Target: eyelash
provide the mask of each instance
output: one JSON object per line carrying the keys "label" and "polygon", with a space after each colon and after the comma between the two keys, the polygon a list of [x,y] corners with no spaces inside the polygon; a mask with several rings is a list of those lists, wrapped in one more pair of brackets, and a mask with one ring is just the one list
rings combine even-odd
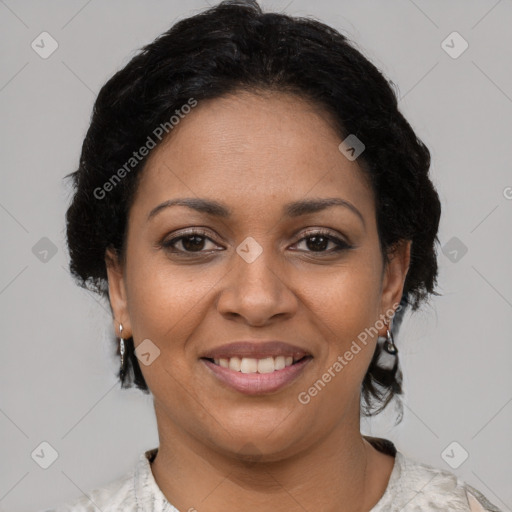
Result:
{"label": "eyelash", "polygon": [[[303,237],[294,244],[295,245],[315,236],[321,236],[326,238],[337,246],[335,249],[320,251],[313,251],[309,250],[303,252],[322,255],[335,253],[354,248],[349,243],[333,235],[328,231],[320,229],[306,232]],[[195,230],[187,232],[171,239],[163,242],[159,245],[164,248],[176,254],[189,255],[198,255],[205,252],[211,252],[202,250],[198,251],[175,250],[174,244],[182,240],[194,236],[199,236],[215,243],[208,235],[206,231],[199,229],[195,229]]]}

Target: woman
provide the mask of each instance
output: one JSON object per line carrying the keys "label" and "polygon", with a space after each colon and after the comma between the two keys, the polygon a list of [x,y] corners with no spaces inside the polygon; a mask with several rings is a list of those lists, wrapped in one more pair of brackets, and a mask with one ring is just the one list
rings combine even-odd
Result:
{"label": "woman", "polygon": [[397,109],[397,100],[387,80],[340,33],[318,22],[271,13],[263,14],[255,2],[225,2],[178,23],[139,53],[100,90],[78,168],[72,177],[76,190],[66,218],[72,272],[80,284],[108,296],[119,345],[121,386],[134,386],[153,394],[160,446],[142,454],[133,472],[57,510],[278,511],[497,511],[483,495],[451,474],[407,459],[390,441],[360,435],[360,414],[379,413],[402,388],[395,341],[399,320],[407,308],[417,309],[435,290],[437,271],[435,248],[440,212],[439,198],[429,178],[430,154]]}

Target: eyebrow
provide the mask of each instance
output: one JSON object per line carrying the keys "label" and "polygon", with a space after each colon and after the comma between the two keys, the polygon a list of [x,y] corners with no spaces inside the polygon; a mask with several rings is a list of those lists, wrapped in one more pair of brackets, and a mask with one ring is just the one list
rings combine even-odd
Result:
{"label": "eyebrow", "polygon": [[[365,226],[365,220],[362,214],[353,204],[346,200],[339,198],[314,198],[295,201],[284,205],[283,210],[284,215],[293,218],[321,211],[333,206],[339,206],[344,207],[356,214]],[[165,201],[152,209],[148,215],[148,221],[163,210],[173,206],[184,206],[202,213],[223,218],[227,218],[231,216],[231,210],[222,204],[214,200],[198,198],[178,198]]]}

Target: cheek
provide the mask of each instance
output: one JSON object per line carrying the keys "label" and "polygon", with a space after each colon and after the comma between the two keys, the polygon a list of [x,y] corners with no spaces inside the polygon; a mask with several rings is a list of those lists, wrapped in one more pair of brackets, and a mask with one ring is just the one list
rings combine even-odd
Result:
{"label": "cheek", "polygon": [[[132,257],[127,266],[127,274],[129,278],[127,285],[128,307],[135,341],[146,338],[154,338],[156,342],[163,343],[165,339],[175,339],[193,319],[201,307],[201,302],[218,280],[217,273],[212,271],[200,270],[198,266],[194,267],[185,266],[178,268],[165,260],[165,256],[159,255],[141,260],[135,250]],[[137,261],[146,261],[142,265]]]}
{"label": "cheek", "polygon": [[376,341],[376,332],[373,328],[380,316],[381,270],[380,261],[373,251],[360,251],[331,272],[303,277],[302,297],[308,301],[308,309],[312,312],[311,321],[315,323],[315,329],[327,341],[326,346],[320,357],[317,377],[327,384],[328,392],[323,392],[320,401],[331,403],[333,407],[339,407],[339,401],[355,396],[372,358]]}
{"label": "cheek", "polygon": [[381,268],[377,259],[371,251],[358,250],[346,262],[332,269],[328,272],[320,270],[314,273],[303,274],[299,279],[302,283],[301,292],[303,299],[321,322],[332,331],[330,336],[338,334],[341,342],[351,336],[356,336],[367,327],[374,324],[379,315],[381,288]]}

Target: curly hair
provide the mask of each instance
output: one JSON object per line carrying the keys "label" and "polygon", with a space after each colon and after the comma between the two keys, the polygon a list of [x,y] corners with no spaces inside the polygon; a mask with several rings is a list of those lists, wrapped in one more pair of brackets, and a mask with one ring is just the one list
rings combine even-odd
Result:
{"label": "curly hair", "polygon": [[[122,258],[127,227],[127,217],[146,157],[133,163],[134,151],[143,146],[157,127],[163,125],[192,97],[197,101],[217,98],[240,91],[269,90],[297,95],[321,107],[335,122],[341,140],[354,133],[366,146],[358,161],[374,192],[380,246],[385,260],[399,241],[412,240],[410,266],[405,281],[400,310],[395,317],[393,327],[395,335],[405,309],[416,310],[435,290],[438,269],[435,248],[441,207],[438,196],[429,177],[430,153],[400,112],[393,85],[344,35],[317,20],[263,12],[256,1],[227,0],[196,15],[183,19],[138,52],[125,67],[114,74],[101,89],[95,102],[91,122],[83,143],[78,169],[67,176],[72,179],[74,193],[67,214],[67,239],[70,255],[70,271],[79,284],[108,298],[108,284],[104,254],[109,247]],[[371,415],[381,411],[395,395],[402,393],[402,376],[397,359],[391,369],[379,364],[381,349],[378,344],[362,384],[363,414]],[[149,393],[135,353],[133,338],[126,339],[126,369],[118,374],[122,387],[134,386]],[[132,161],[132,168],[114,183],[113,176],[127,161]]]}

